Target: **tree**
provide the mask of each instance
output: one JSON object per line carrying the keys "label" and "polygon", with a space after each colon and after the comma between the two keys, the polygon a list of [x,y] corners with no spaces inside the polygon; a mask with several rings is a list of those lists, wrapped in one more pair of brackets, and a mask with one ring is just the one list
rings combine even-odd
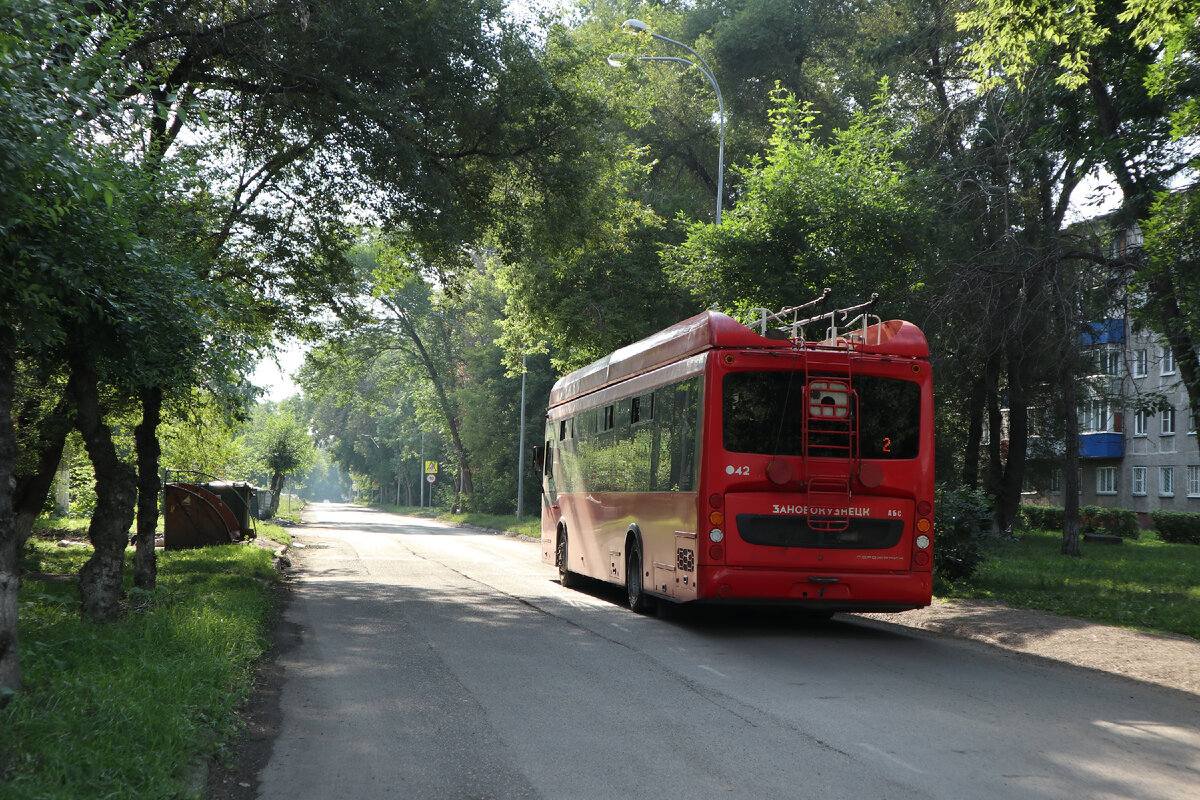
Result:
{"label": "tree", "polygon": [[[21,683],[17,646],[17,529],[14,518],[13,477],[19,456],[12,415],[18,361],[33,343],[60,348],[70,339],[59,304],[64,295],[84,304],[103,308],[104,298],[89,291],[94,285],[76,257],[91,248],[81,238],[97,234],[101,250],[120,236],[96,210],[111,205],[117,188],[109,160],[82,135],[99,102],[89,93],[93,86],[109,86],[113,78],[112,40],[94,40],[69,7],[16,0],[5,0],[0,20],[0,153],[0,261],[5,266],[0,272],[0,691],[15,691]],[[39,454],[38,461],[57,461]]]}
{"label": "tree", "polygon": [[1080,98],[1075,137],[1088,146],[1121,190],[1124,202],[1117,222],[1152,230],[1148,259],[1135,252],[1121,264],[1110,265],[1115,270],[1130,270],[1147,296],[1145,314],[1166,337],[1189,395],[1193,415],[1200,411],[1200,340],[1193,335],[1195,310],[1180,300],[1192,294],[1193,281],[1185,269],[1176,269],[1162,260],[1184,255],[1172,249],[1168,232],[1188,219],[1179,215],[1187,201],[1171,201],[1165,196],[1173,180],[1196,165],[1183,139],[1200,131],[1200,64],[1195,57],[1195,46],[1200,40],[1200,3],[1195,1],[1135,0],[1075,4],[1058,0],[980,0],[959,19],[961,28],[980,33],[970,52],[982,79],[993,84],[1005,81],[1021,86],[1034,76],[1045,74]]}
{"label": "tree", "polygon": [[242,404],[203,389],[195,389],[168,407],[167,420],[159,429],[159,438],[162,448],[161,462],[165,468],[211,476],[221,479],[236,479],[246,477],[233,473],[234,466],[243,460],[244,442],[239,439],[247,416]]}
{"label": "tree", "polygon": [[913,280],[919,275],[926,220],[912,192],[914,185],[906,168],[892,155],[900,139],[888,132],[879,112],[857,114],[850,128],[835,133],[831,145],[821,145],[814,136],[814,114],[792,94],[778,91],[772,118],[774,129],[768,154],[738,173],[743,185],[739,202],[720,227],[696,222],[688,228],[688,239],[668,256],[675,272],[703,302],[739,308],[793,305],[820,295],[823,287],[831,287],[840,298],[856,298],[877,290],[890,304],[903,303]]}
{"label": "tree", "polygon": [[248,442],[251,457],[268,472],[270,497],[269,512],[272,517],[277,513],[281,494],[288,476],[306,473],[310,468],[315,457],[312,441],[306,428],[286,403],[279,407],[260,406],[253,420]]}

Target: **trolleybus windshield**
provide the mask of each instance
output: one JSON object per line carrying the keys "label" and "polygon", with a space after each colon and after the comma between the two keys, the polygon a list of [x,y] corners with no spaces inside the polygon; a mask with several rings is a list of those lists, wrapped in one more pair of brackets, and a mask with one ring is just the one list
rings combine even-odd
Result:
{"label": "trolleybus windshield", "polygon": [[[726,452],[806,456],[804,437],[806,403],[810,389],[806,373],[798,371],[746,371],[726,374],[723,383],[723,442]],[[847,410],[857,421],[860,457],[872,459],[914,459],[919,451],[920,411],[920,385],[910,380],[878,376],[855,375],[851,381],[852,397]],[[822,419],[809,419],[809,445],[819,444],[822,436]],[[814,375],[814,384],[825,377]],[[826,382],[837,382],[837,378],[830,376]]]}

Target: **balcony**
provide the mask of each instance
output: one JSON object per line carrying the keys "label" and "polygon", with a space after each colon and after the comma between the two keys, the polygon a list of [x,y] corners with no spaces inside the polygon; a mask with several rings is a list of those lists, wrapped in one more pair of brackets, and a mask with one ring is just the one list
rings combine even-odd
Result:
{"label": "balcony", "polygon": [[1122,458],[1124,454],[1124,434],[1119,432],[1093,432],[1079,435],[1079,454],[1081,458],[1109,459]]}
{"label": "balcony", "polygon": [[1126,340],[1124,319],[1114,318],[1085,324],[1079,338],[1079,345],[1084,346],[1107,344],[1123,344]]}

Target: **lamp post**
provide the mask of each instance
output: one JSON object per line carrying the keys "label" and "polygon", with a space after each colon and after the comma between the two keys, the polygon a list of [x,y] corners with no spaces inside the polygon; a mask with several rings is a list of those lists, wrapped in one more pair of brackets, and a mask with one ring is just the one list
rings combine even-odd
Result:
{"label": "lamp post", "polygon": [[[725,116],[722,93],[709,65],[695,50],[683,43],[650,31],[646,23],[636,19],[628,19],[622,25],[623,30],[633,33],[645,33],[654,38],[677,46],[692,54],[698,61],[677,57],[633,56],[640,61],[675,62],[696,68],[707,78],[714,90],[718,102],[719,122],[719,144],[716,201],[716,224],[721,225],[723,185],[723,157],[725,138]],[[606,61],[611,67],[623,67],[624,63],[619,54],[611,54]]]}

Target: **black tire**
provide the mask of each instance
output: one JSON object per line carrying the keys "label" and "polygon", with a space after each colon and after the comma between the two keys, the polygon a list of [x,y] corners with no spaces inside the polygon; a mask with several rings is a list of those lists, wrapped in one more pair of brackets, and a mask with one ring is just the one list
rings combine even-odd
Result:
{"label": "black tire", "polygon": [[644,590],[642,567],[642,561],[639,544],[635,540],[631,542],[626,561],[626,587],[630,609],[636,613],[641,614],[647,613],[650,609],[650,600]]}
{"label": "black tire", "polygon": [[568,569],[568,538],[564,529],[559,535],[556,546],[556,560],[559,572],[561,586],[565,588],[577,588],[577,576]]}

